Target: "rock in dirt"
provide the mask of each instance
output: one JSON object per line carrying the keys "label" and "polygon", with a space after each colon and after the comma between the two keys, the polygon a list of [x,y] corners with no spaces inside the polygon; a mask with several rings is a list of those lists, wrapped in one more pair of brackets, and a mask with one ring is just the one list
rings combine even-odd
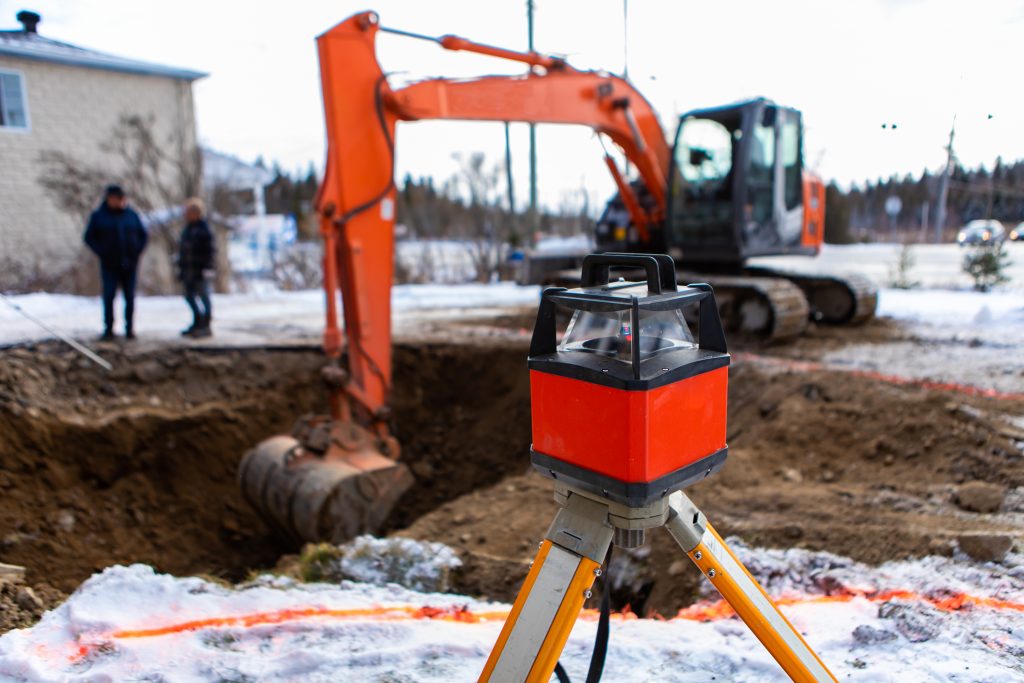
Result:
{"label": "rock in dirt", "polygon": [[0,585],[5,584],[19,584],[24,580],[25,568],[17,565],[0,563]]}
{"label": "rock in dirt", "polygon": [[964,534],[957,538],[959,549],[975,560],[985,562],[1001,562],[1009,551],[1012,546],[1013,541],[1011,537],[1004,535],[972,534]]}
{"label": "rock in dirt", "polygon": [[880,604],[878,616],[883,619],[892,619],[895,623],[896,630],[913,644],[935,639],[942,631],[943,620],[936,609],[922,605],[892,601]]}
{"label": "rock in dirt", "polygon": [[43,602],[30,587],[22,587],[17,590],[14,599],[16,604],[22,609],[34,612],[41,611],[44,606]]}
{"label": "rock in dirt", "polygon": [[876,628],[866,624],[863,624],[856,627],[852,633],[854,640],[861,644],[868,645],[890,642],[894,640],[898,637],[896,633],[888,630]]}
{"label": "rock in dirt", "polygon": [[959,507],[968,511],[982,513],[991,513],[999,510],[1003,502],[1006,491],[1003,486],[982,481],[972,481],[959,486],[956,493],[956,502]]}

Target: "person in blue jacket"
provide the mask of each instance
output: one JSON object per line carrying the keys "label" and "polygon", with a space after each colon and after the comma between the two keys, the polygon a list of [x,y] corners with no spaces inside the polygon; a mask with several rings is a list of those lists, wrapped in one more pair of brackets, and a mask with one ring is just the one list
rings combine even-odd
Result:
{"label": "person in blue jacket", "polygon": [[114,338],[114,300],[119,287],[122,291],[125,303],[125,335],[127,339],[135,339],[133,325],[134,301],[139,259],[147,243],[148,235],[138,214],[128,206],[126,193],[119,185],[111,185],[106,188],[104,199],[98,208],[92,213],[84,235],[84,242],[96,255],[100,262],[104,311],[104,332],[101,339],[109,340]]}

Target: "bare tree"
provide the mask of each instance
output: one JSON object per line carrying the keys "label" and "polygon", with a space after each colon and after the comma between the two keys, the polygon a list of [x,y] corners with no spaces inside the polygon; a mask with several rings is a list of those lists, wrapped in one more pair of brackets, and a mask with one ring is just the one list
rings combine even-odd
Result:
{"label": "bare tree", "polygon": [[[118,182],[126,188],[134,205],[146,216],[151,239],[140,275],[142,291],[169,293],[175,289],[172,262],[177,243],[177,230],[180,219],[178,209],[186,197],[199,195],[201,188],[201,156],[198,148],[187,144],[179,131],[162,141],[156,138],[154,117],[123,114],[100,146],[105,158],[101,164],[88,163],[61,150],[49,150],[39,153],[44,169],[37,180],[59,207],[83,226],[97,203],[100,188],[111,182]],[[76,272],[87,259],[80,256],[75,266]]]}
{"label": "bare tree", "polygon": [[517,218],[513,213],[502,208],[503,194],[501,188],[503,173],[501,163],[488,167],[483,153],[472,153],[468,158],[458,154],[452,155],[460,164],[460,170],[455,179],[456,185],[467,196],[469,225],[467,225],[468,251],[479,281],[486,282],[500,275],[508,247],[518,241]]}

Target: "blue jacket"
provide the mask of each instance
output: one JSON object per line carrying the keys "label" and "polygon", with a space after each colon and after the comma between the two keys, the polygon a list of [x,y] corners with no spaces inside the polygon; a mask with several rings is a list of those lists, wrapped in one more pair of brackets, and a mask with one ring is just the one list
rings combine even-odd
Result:
{"label": "blue jacket", "polygon": [[148,235],[138,215],[133,209],[111,210],[104,201],[91,215],[84,237],[85,244],[98,256],[103,267],[109,269],[135,270],[139,258],[147,243]]}

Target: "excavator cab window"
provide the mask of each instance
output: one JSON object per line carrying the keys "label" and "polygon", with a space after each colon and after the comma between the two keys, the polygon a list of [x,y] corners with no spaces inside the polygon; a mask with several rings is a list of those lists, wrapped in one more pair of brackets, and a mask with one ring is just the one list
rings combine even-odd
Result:
{"label": "excavator cab window", "polygon": [[678,128],[675,146],[670,228],[674,242],[715,241],[730,233],[733,220],[733,171],[738,158],[737,151],[742,134],[740,118],[736,112],[724,111],[720,115],[683,117]]}
{"label": "excavator cab window", "polygon": [[775,109],[770,107],[765,109],[760,121],[753,126],[747,180],[746,218],[745,223],[763,226],[771,223],[774,212],[774,190],[776,150]]}
{"label": "excavator cab window", "polygon": [[794,112],[787,112],[787,116],[781,126],[780,131],[781,152],[784,171],[784,199],[787,210],[794,210],[802,204],[802,151],[801,126],[799,115]]}

